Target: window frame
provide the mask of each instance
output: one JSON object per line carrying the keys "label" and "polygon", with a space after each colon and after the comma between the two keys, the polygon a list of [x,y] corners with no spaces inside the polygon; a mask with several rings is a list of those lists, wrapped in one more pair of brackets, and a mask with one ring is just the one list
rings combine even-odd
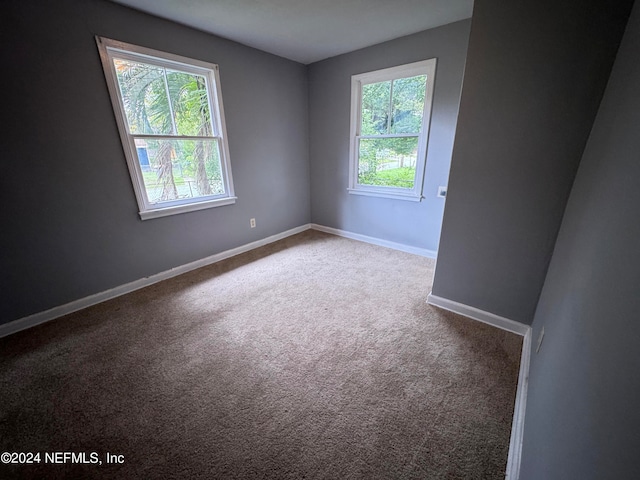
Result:
{"label": "window frame", "polygon": [[[112,105],[139,210],[140,219],[144,220],[232,204],[236,201],[233,184],[224,111],[223,107],[218,65],[211,63],[102,37],[95,36],[97,43]],[[201,76],[205,78],[212,131],[212,136],[205,137],[182,135],[131,134],[128,126],[128,122],[113,61],[114,57],[145,63]],[[218,144],[222,180],[225,193],[217,195],[210,195],[193,198],[186,198],[154,203],[149,202],[135,143],[135,138],[170,138],[186,140],[216,140]]]}
{"label": "window frame", "polygon": [[[423,186],[426,167],[426,158],[429,136],[437,59],[433,58],[426,60],[351,76],[351,103],[350,126],[349,163],[349,186],[347,190],[351,194],[363,195],[414,201],[421,201],[423,197]],[[413,189],[387,186],[378,186],[366,185],[358,183],[359,162],[359,141],[363,138],[396,138],[406,136],[416,137],[414,134],[367,135],[361,137],[362,117],[362,85],[411,77],[418,75],[426,75],[425,99],[421,129],[418,135],[418,149]]]}

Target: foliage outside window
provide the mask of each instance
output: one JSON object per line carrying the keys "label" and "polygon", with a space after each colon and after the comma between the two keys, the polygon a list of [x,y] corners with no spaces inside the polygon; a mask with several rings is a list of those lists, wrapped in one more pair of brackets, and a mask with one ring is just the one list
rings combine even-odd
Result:
{"label": "foliage outside window", "polygon": [[97,40],[128,164],[142,219],[152,218],[233,203],[234,197],[217,67],[216,65],[98,37]]}
{"label": "foliage outside window", "polygon": [[436,59],[352,76],[350,166],[350,193],[397,198],[419,201],[422,197],[422,188],[426,158],[427,139],[433,93]]}

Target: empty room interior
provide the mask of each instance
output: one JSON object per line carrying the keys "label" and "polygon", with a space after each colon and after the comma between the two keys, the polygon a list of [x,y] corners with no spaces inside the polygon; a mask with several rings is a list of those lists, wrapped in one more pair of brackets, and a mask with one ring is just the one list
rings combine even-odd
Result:
{"label": "empty room interior", "polygon": [[631,0],[399,1],[187,0],[13,0],[2,3],[3,125],[0,344],[0,478],[124,478],[423,479],[427,478],[594,479],[640,478],[640,348],[640,138],[635,129],[640,127],[640,8]]}

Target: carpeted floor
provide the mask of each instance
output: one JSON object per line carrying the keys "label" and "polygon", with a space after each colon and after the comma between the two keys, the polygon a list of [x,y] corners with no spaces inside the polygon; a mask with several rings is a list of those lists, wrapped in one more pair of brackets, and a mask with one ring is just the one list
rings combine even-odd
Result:
{"label": "carpeted floor", "polygon": [[[155,285],[0,340],[0,452],[41,452],[40,464],[0,466],[0,478],[134,478],[411,479],[504,478],[522,340],[517,336],[425,304],[435,261],[310,230],[306,232]],[[100,459],[100,464],[45,463],[45,452],[86,452],[87,460]],[[124,456],[124,464],[106,463],[106,452]]]}

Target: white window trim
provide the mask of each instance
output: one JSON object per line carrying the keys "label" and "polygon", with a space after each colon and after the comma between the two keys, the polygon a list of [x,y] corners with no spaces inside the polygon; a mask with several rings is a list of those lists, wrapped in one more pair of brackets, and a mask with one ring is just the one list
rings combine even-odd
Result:
{"label": "white window trim", "polygon": [[[350,129],[349,164],[349,182],[348,193],[353,194],[414,201],[421,201],[426,164],[426,156],[430,126],[436,66],[436,58],[361,74],[353,75],[351,79],[351,106]],[[422,127],[418,137],[418,155],[416,163],[416,175],[413,189],[406,189],[394,187],[363,185],[358,183],[358,143],[360,138],[361,118],[362,88],[364,84],[374,83],[418,75],[427,75]],[[395,138],[399,135],[391,135]]]}
{"label": "white window trim", "polygon": [[[122,42],[102,37],[95,36],[97,43],[113,108],[127,163],[138,205],[140,218],[144,220],[220,206],[233,204],[237,198],[234,191],[220,82],[218,65]],[[209,102],[209,109],[213,124],[214,136],[220,143],[219,152],[222,170],[222,177],[225,193],[220,195],[183,199],[153,204],[148,200],[143,180],[142,172],[138,159],[133,135],[129,133],[123,104],[112,59],[114,53],[120,58],[138,60],[147,56],[154,65],[159,65],[202,76],[206,79]],[[182,135],[175,138],[187,138]]]}

